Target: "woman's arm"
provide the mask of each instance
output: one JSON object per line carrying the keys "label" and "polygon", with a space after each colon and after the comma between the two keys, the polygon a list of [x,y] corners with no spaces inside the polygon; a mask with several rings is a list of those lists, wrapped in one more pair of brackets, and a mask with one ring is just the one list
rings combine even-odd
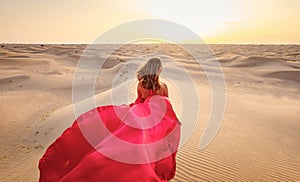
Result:
{"label": "woman's arm", "polygon": [[137,93],[139,99],[142,95],[141,88],[141,82],[139,82],[137,86]]}
{"label": "woman's arm", "polygon": [[168,88],[166,84],[164,83],[162,83],[161,87],[162,91],[161,95],[164,96],[168,97]]}

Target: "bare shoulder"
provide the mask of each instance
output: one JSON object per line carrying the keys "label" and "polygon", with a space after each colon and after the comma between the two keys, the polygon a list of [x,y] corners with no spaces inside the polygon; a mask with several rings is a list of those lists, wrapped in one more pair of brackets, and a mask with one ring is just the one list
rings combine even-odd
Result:
{"label": "bare shoulder", "polygon": [[139,81],[137,86],[139,90],[140,89],[144,89],[142,85],[142,83],[143,82]]}
{"label": "bare shoulder", "polygon": [[159,91],[159,95],[166,96],[168,97],[168,89],[166,84],[162,82],[160,82],[160,85],[161,87]]}
{"label": "bare shoulder", "polygon": [[160,82],[161,89],[162,88],[167,88],[167,86],[164,82]]}
{"label": "bare shoulder", "polygon": [[142,81],[139,80],[138,82],[138,86],[141,86],[142,85]]}

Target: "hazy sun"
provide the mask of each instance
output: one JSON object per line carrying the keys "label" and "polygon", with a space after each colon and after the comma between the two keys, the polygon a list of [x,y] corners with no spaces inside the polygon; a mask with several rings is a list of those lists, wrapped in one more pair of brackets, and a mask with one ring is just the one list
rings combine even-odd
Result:
{"label": "hazy sun", "polygon": [[144,12],[155,18],[159,18],[177,22],[184,25],[189,28],[193,31],[198,33],[201,36],[213,35],[218,29],[228,22],[238,21],[242,15],[236,15],[239,13],[238,8],[234,8],[231,3],[230,7],[228,1],[218,1],[214,0],[208,1],[199,0],[185,1],[163,0],[165,1],[157,0],[152,0],[150,1],[145,1],[141,6]]}

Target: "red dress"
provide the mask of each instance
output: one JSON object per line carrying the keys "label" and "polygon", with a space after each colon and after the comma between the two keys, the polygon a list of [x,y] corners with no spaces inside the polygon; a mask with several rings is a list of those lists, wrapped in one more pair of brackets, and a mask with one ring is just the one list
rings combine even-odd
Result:
{"label": "red dress", "polygon": [[39,182],[54,181],[70,182],[81,181],[95,182],[104,181],[120,182],[137,181],[145,182],[150,181],[167,181],[173,178],[175,174],[176,166],[175,158],[179,142],[180,132],[180,125],[178,120],[167,97],[153,95],[145,99],[137,98],[135,102],[129,105],[116,106],[112,105],[98,107],[87,112],[78,117],[71,127],[67,128],[55,142],[49,146],[39,162],[40,177]]}

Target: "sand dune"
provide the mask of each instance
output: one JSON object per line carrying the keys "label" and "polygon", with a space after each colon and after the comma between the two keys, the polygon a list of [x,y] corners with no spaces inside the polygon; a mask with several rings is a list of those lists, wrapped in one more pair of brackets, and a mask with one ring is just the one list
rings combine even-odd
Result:
{"label": "sand dune", "polygon": [[300,71],[298,70],[293,70],[289,71],[280,71],[272,72],[265,75],[267,76],[280,79],[283,80],[288,80],[298,82],[300,82]]}
{"label": "sand dune", "polygon": [[270,66],[271,67],[280,64],[284,65],[286,63],[269,58],[259,57],[249,57],[242,60],[236,61],[235,61],[233,65],[231,66],[236,67],[266,67]]}
{"label": "sand dune", "polygon": [[18,80],[22,80],[30,78],[30,76],[28,75],[22,74],[18,74],[20,75],[14,75],[3,77],[1,78],[0,76],[0,83],[4,82],[3,83],[7,82],[10,83],[14,82]]}
{"label": "sand dune", "polygon": [[[209,83],[203,69],[188,52],[179,46],[160,44],[133,44],[121,47],[110,56],[95,81],[96,105],[119,104],[127,104],[135,100],[136,94],[136,81],[131,77],[142,60],[146,59],[147,55],[163,54],[164,71],[169,73],[169,78],[162,74],[162,79],[169,87],[170,99],[176,113],[180,117],[184,114],[182,107],[194,112],[190,104],[182,102],[177,84],[195,85],[198,93],[193,97],[194,101],[199,97],[199,110],[198,123],[185,144],[179,150],[177,160],[177,172],[174,181],[296,181],[300,179],[300,127],[299,123],[300,113],[299,96],[300,82],[300,45],[210,45],[221,65],[226,82],[226,108],[221,127],[215,138],[205,150],[199,150],[199,142],[209,118],[212,107],[211,92]],[[72,91],[73,75],[77,64],[87,45],[26,45],[2,44],[0,48],[0,115],[0,146],[0,181],[37,181],[39,173],[37,167],[38,161],[47,148],[62,132],[66,128],[71,125],[75,118],[73,110]],[[106,56],[106,52],[111,49],[111,45],[98,45],[91,48],[86,57],[90,62]],[[218,77],[217,70],[209,58],[203,58],[200,62],[212,76]],[[173,61],[181,65],[194,81],[189,82],[183,78]],[[200,49],[195,45],[189,45],[189,51],[205,54],[205,50]],[[184,127],[192,123],[188,119],[181,121]],[[111,97],[113,94],[120,94],[119,97]],[[84,106],[81,113],[89,109]],[[80,100],[84,103],[88,100]]]}

